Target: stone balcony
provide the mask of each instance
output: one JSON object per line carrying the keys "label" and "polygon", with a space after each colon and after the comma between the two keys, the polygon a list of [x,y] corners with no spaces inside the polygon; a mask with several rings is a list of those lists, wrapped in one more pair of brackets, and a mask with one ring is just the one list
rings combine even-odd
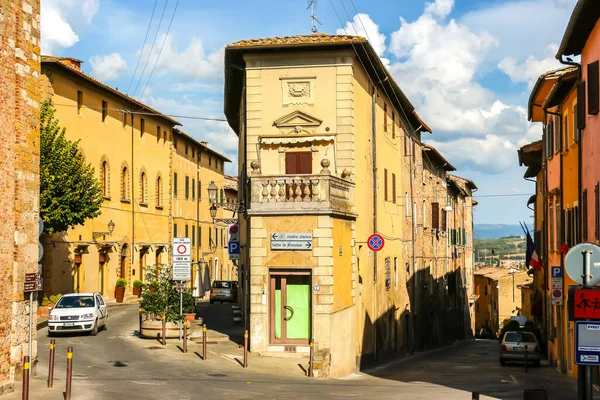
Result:
{"label": "stone balcony", "polygon": [[288,215],[301,214],[324,215],[336,215],[351,218],[356,218],[355,203],[355,184],[351,181],[327,174],[312,175],[288,175],[268,176],[264,175],[252,176],[250,180],[251,199],[248,211],[248,215]]}

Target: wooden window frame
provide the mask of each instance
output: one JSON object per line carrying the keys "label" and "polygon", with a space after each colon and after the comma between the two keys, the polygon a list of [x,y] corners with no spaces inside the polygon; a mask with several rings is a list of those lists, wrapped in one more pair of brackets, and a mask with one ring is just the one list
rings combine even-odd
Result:
{"label": "wooden window frame", "polygon": [[83,101],[83,92],[79,90],[77,92],[77,111],[78,115],[82,115]]}
{"label": "wooden window frame", "polygon": [[178,197],[178,174],[177,172],[173,172],[173,195],[174,197]]}
{"label": "wooden window frame", "polygon": [[388,201],[388,173],[387,169],[384,169],[384,201]]}
{"label": "wooden window frame", "polygon": [[432,202],[431,205],[431,214],[432,220],[431,225],[432,229],[440,230],[440,210],[439,203],[437,202]]}
{"label": "wooden window frame", "polygon": [[392,178],[392,201],[395,205],[396,203],[396,177],[394,173],[391,174]]}
{"label": "wooden window frame", "polygon": [[387,133],[388,131],[387,123],[388,117],[388,112],[387,103],[384,102],[384,125],[383,123],[384,132]]}
{"label": "wooden window frame", "polygon": [[392,110],[392,139],[395,139],[396,135],[395,128],[395,121],[396,117],[395,112],[396,111]]}
{"label": "wooden window frame", "polygon": [[587,77],[588,85],[587,89],[588,101],[588,114],[593,115],[597,115],[600,111],[600,93],[599,95],[600,76],[599,61],[597,60],[587,65]]}
{"label": "wooden window frame", "polygon": [[102,101],[102,122],[105,123],[106,123],[106,119],[108,115],[108,105],[107,101],[103,100]]}

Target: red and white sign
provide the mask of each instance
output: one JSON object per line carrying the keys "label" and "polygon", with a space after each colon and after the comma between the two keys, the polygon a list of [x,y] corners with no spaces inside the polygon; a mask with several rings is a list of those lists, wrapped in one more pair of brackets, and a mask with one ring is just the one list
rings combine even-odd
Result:
{"label": "red and white sign", "polygon": [[191,242],[190,238],[174,238],[173,241],[173,255],[176,256],[190,256],[191,254]]}
{"label": "red and white sign", "polygon": [[385,244],[384,238],[379,234],[373,234],[367,239],[367,244],[370,250],[375,251],[375,252],[381,250],[384,246],[384,242]]}
{"label": "red and white sign", "polygon": [[588,289],[576,289],[574,292],[574,315],[575,319],[583,319],[600,320],[600,290]]}

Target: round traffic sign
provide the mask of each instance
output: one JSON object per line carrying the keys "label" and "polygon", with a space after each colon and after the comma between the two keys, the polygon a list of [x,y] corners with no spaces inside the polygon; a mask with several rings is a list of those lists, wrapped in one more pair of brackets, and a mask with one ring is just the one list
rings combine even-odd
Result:
{"label": "round traffic sign", "polygon": [[234,235],[238,233],[239,231],[239,226],[236,224],[231,224],[229,228],[229,233],[232,235]]}
{"label": "round traffic sign", "polygon": [[187,246],[183,244],[181,244],[177,246],[177,250],[178,254],[186,254],[187,250]]}
{"label": "round traffic sign", "polygon": [[591,275],[588,283],[590,286],[594,286],[600,282],[600,246],[592,243],[581,243],[571,248],[567,253],[565,259],[565,270],[569,277],[576,282],[583,285],[584,265],[584,255],[581,253],[586,250],[591,252],[590,257],[590,273]]}
{"label": "round traffic sign", "polygon": [[554,289],[556,290],[553,290],[552,295],[554,298],[558,298],[562,297],[562,290],[558,289]]}
{"label": "round traffic sign", "polygon": [[373,234],[369,236],[367,243],[370,250],[375,251],[375,252],[381,250],[384,246],[384,242],[385,244],[384,238],[379,234]]}

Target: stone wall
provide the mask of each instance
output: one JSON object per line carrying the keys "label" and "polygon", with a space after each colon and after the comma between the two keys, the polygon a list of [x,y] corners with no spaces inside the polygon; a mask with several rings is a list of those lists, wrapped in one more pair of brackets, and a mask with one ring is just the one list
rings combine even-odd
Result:
{"label": "stone wall", "polygon": [[[40,0],[0,0],[0,181],[0,223],[3,228],[0,232],[0,394],[13,389],[15,379],[20,379],[22,367],[22,358],[28,352],[28,328],[29,308],[23,293],[23,284],[25,272],[37,272],[37,259],[39,192],[39,97],[38,80],[40,68],[40,29]],[[35,358],[36,346],[34,342],[33,353]]]}

